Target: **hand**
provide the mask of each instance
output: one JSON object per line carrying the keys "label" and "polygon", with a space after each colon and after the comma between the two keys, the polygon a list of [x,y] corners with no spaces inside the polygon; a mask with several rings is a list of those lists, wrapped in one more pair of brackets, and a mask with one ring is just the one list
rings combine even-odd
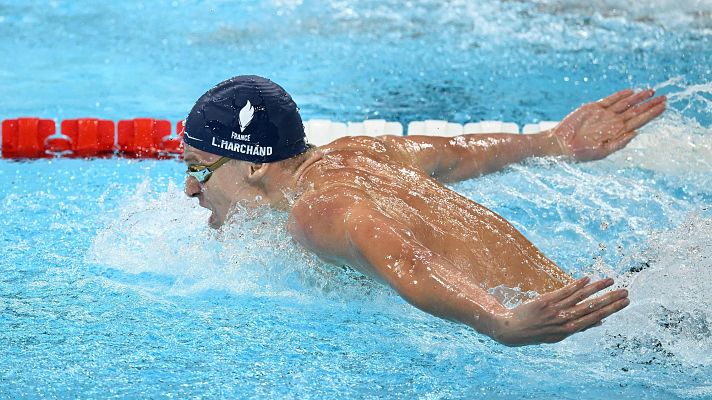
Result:
{"label": "hand", "polygon": [[499,327],[494,339],[504,344],[511,346],[518,346],[532,344],[558,342],[573,334],[601,324],[603,319],[624,308],[629,304],[628,293],[625,289],[616,290],[594,298],[584,301],[594,294],[612,285],[614,280],[609,278],[588,284],[590,278],[582,278],[560,289],[540,296],[513,309],[498,322]]}
{"label": "hand", "polygon": [[625,89],[596,102],[585,104],[564,118],[550,133],[558,142],[563,154],[579,161],[587,161],[601,159],[614,152],[621,149],[636,136],[635,130],[643,126],[661,114],[666,109],[666,96],[649,99],[654,95],[654,90],[647,90],[636,93],[629,89]]}

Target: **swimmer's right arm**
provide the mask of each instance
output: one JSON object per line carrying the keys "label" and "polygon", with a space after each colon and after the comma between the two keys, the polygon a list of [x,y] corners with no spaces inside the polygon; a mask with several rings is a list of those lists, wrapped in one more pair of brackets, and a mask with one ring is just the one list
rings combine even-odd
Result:
{"label": "swimmer's right arm", "polygon": [[[597,325],[604,318],[627,306],[627,292],[619,290],[589,299],[594,294],[611,285],[613,281],[605,280],[588,284],[587,280],[578,280],[562,288],[538,297],[513,309],[507,309],[470,277],[445,258],[422,245],[402,223],[384,215],[366,203],[345,209],[330,216],[312,198],[309,204],[315,205],[291,221],[293,234],[298,241],[327,261],[352,265],[366,274],[382,280],[398,292],[405,300],[422,310],[439,317],[463,323],[503,344],[510,346],[557,342],[572,334]],[[337,210],[338,206],[327,209]]]}
{"label": "swimmer's right arm", "polygon": [[433,252],[418,242],[410,231],[401,223],[386,216],[361,202],[361,206],[348,207],[334,214],[324,214],[340,206],[323,207],[318,203],[309,209],[293,210],[290,230],[295,238],[325,261],[337,264],[347,264],[367,275],[390,286],[409,303],[426,312],[442,318],[466,324],[484,334],[496,339],[499,318],[506,315],[508,310],[443,257]]}
{"label": "swimmer's right arm", "polygon": [[558,342],[573,334],[598,325],[605,318],[628,305],[627,290],[616,290],[589,300],[591,296],[612,284],[612,278],[590,283],[587,278],[580,279],[558,290],[544,294],[513,309],[507,309],[470,277],[463,273],[446,259],[423,246],[414,237],[401,223],[369,208],[361,208],[351,212],[347,222],[349,238],[352,246],[351,264],[369,269],[373,269],[408,302],[422,310],[439,317],[463,323],[505,345],[516,346]]}

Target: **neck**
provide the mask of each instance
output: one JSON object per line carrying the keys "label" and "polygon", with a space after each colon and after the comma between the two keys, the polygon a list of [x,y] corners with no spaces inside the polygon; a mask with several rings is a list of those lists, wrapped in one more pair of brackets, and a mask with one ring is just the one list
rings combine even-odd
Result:
{"label": "neck", "polygon": [[268,202],[271,207],[282,211],[286,211],[290,210],[294,200],[302,194],[307,187],[308,181],[303,179],[307,174],[317,163],[323,159],[323,153],[318,150],[308,150],[309,153],[304,160],[296,168],[280,169],[272,181],[268,188],[265,188],[265,192]]}

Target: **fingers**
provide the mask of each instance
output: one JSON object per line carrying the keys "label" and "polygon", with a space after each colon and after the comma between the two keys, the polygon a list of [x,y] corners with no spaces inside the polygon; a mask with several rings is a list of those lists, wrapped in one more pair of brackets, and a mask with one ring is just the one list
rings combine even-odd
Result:
{"label": "fingers", "polygon": [[610,153],[617,151],[623,148],[637,135],[637,131],[630,131],[622,134],[617,138],[606,143],[606,147]]}
{"label": "fingers", "polygon": [[581,330],[580,332],[583,332],[589,329],[598,327],[602,326],[603,322],[601,321],[599,321],[599,322]]}
{"label": "fingers", "polygon": [[613,112],[620,113],[641,102],[653,96],[654,92],[651,88],[623,98],[611,105],[608,109]]}
{"label": "fingers", "polygon": [[609,278],[594,282],[580,289],[569,296],[561,300],[558,305],[563,308],[566,308],[574,306],[585,299],[598,292],[610,286],[614,283],[613,279]]}
{"label": "fingers", "polygon": [[624,120],[628,120],[634,117],[639,114],[640,114],[649,110],[655,106],[666,101],[666,96],[660,96],[643,103],[635,105],[627,110],[621,114]]}
{"label": "fingers", "polygon": [[633,131],[643,126],[649,122],[653,119],[657,117],[665,111],[666,105],[665,101],[663,101],[658,103],[646,110],[627,120],[625,127],[625,131]]}
{"label": "fingers", "polygon": [[566,329],[568,332],[575,333],[593,326],[609,316],[625,308],[630,304],[630,300],[626,296],[605,306],[591,313],[585,315],[567,324]]}
{"label": "fingers", "polygon": [[607,108],[624,98],[628,97],[634,93],[631,89],[626,89],[615,93],[609,96],[598,101],[598,104],[605,108]]}
{"label": "fingers", "polygon": [[570,296],[585,286],[589,282],[590,278],[586,277],[577,280],[557,290],[541,295],[538,299],[546,301],[557,302]]}
{"label": "fingers", "polygon": [[625,147],[637,134],[636,130],[661,114],[666,109],[666,96],[661,96],[634,106],[625,111],[621,115],[626,123],[623,133],[614,139],[610,140],[604,144],[610,153],[617,151]]}
{"label": "fingers", "polygon": [[575,320],[597,311],[613,303],[627,298],[628,294],[627,290],[623,289],[613,291],[606,294],[590,300],[576,306],[567,311],[562,312],[568,319]]}

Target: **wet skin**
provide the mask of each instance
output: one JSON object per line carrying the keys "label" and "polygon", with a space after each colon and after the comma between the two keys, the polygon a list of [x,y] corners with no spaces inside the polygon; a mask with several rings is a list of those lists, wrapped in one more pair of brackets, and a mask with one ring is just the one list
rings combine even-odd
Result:
{"label": "wet skin", "polygon": [[[521,345],[559,341],[572,334],[600,324],[601,320],[628,305],[627,290],[618,290],[592,297],[613,283],[610,278],[591,283],[585,278],[574,280],[546,257],[508,222],[497,214],[447,188],[443,183],[454,182],[492,172],[529,157],[563,156],[578,162],[599,159],[625,146],[635,135],[635,130],[661,114],[665,108],[665,97],[652,98],[652,91],[634,92],[626,90],[581,107],[567,117],[554,129],[536,135],[480,134],[449,138],[422,136],[347,137],[310,151],[297,166],[288,166],[284,163],[260,164],[232,161],[215,172],[209,181],[202,185],[190,177],[186,182],[186,194],[199,198],[201,205],[212,210],[210,224],[217,228],[228,218],[235,203],[264,204],[290,212],[289,230],[297,241],[327,262],[350,265],[393,288],[411,304],[434,315],[464,323],[504,344]],[[543,294],[511,310],[503,306],[485,290],[502,284]],[[186,146],[185,158],[187,163],[208,163],[217,160],[217,156]]]}

